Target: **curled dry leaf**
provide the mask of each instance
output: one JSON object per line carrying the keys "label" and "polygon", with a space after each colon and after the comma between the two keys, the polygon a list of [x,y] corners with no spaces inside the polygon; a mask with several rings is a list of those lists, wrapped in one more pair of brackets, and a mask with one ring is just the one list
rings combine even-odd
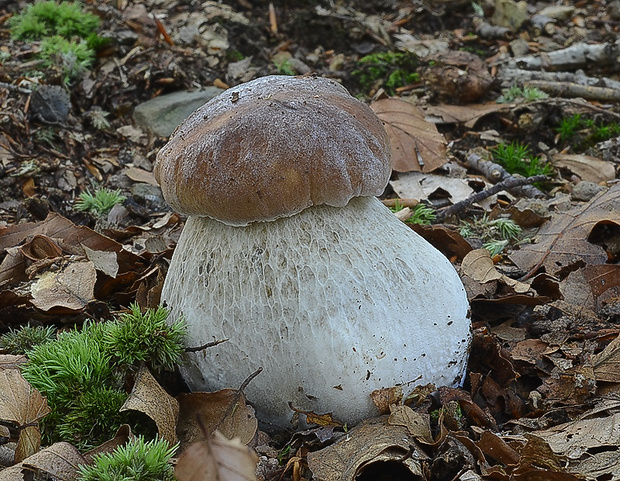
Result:
{"label": "curled dry leaf", "polygon": [[255,474],[256,466],[258,459],[255,453],[237,439],[229,440],[217,430],[213,435],[208,437],[205,441],[195,443],[185,450],[178,460],[175,470],[175,477],[180,481],[252,481],[257,479]]}
{"label": "curled dry leaf", "polygon": [[167,393],[158,383],[147,368],[142,366],[138,372],[132,391],[119,411],[135,410],[143,413],[150,417],[156,423],[160,437],[166,440],[172,445],[176,443],[176,425],[179,414],[179,405],[178,401]]}
{"label": "curled dry leaf", "polygon": [[[386,424],[386,418],[382,417],[364,421],[352,429],[335,443],[323,449],[308,454],[308,463],[314,479],[325,481],[352,481],[363,472],[365,468],[377,462],[402,462],[403,466],[409,470],[413,476],[424,479],[421,461],[429,458],[418,446],[415,436],[411,435],[406,425],[394,425]],[[410,456],[405,456],[413,449],[414,453]]]}
{"label": "curled dry leaf", "polygon": [[392,169],[399,172],[419,171],[429,172],[434,170],[446,163],[446,142],[442,134],[438,132],[435,125],[426,121],[423,112],[417,107],[406,101],[394,98],[389,98],[376,101],[370,105],[377,115],[383,122],[390,139],[392,150]]}
{"label": "curled dry leaf", "polygon": [[[50,409],[45,398],[22,377],[20,370],[16,366],[22,356],[9,356],[15,358],[15,363],[3,362],[0,366],[0,420],[11,422],[19,428],[19,436],[14,460],[18,462],[37,452],[41,444],[41,435],[38,424],[39,420],[49,413]],[[9,355],[1,357],[8,361]]]}
{"label": "curled dry leaf", "polygon": [[579,177],[582,180],[598,183],[615,179],[616,175],[614,164],[611,162],[601,160],[595,157],[579,154],[557,154],[551,157],[551,161],[556,168],[560,168],[568,170]]}
{"label": "curled dry leaf", "polygon": [[32,455],[22,462],[0,471],[0,481],[23,481],[35,479],[55,479],[65,481],[74,481],[78,479],[78,466],[84,463],[84,459],[76,448],[67,442],[59,442],[40,451]]}

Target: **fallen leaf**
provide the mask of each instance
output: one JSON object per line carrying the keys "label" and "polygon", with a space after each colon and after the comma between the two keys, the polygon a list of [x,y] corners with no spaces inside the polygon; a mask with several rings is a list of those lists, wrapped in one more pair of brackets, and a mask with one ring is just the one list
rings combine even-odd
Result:
{"label": "fallen leaf", "polygon": [[[409,433],[405,426],[385,424],[387,420],[383,417],[364,421],[350,430],[347,435],[341,438],[335,443],[318,451],[307,453],[308,465],[313,474],[313,478],[322,481],[352,481],[362,473],[364,469],[376,462],[400,462],[411,472],[412,476],[423,480],[422,460],[428,459],[427,455],[420,449],[416,447],[416,441]],[[411,449],[415,449],[412,456],[405,456]]]}
{"label": "fallen leaf", "polygon": [[594,370],[594,374],[597,381],[614,382],[620,382],[620,336],[618,336],[599,353],[594,356],[591,361]]}
{"label": "fallen leaf", "polygon": [[388,424],[393,425],[398,425],[406,427],[410,435],[426,444],[433,444],[434,440],[431,433],[430,422],[430,415],[419,413],[407,406],[403,405],[404,406],[392,406],[392,409],[388,419]]}
{"label": "fallen leaf", "polygon": [[258,458],[254,452],[237,439],[230,440],[217,431],[205,441],[193,444],[184,451],[178,459],[174,474],[178,481],[252,481],[257,479],[255,473]]}
{"label": "fallen leaf", "polygon": [[19,369],[15,368],[6,368],[9,363],[3,363],[3,367],[0,371],[0,420],[7,421],[15,424],[19,429],[19,436],[15,456],[15,462],[19,462],[38,451],[41,444],[41,434],[39,429],[38,422],[51,411],[44,397],[23,378]]}
{"label": "fallen leaf", "polygon": [[70,481],[76,480],[78,467],[84,463],[84,459],[77,449],[72,445],[67,442],[58,442],[34,454],[23,462],[23,466],[29,471],[39,473],[44,473],[56,479]]}
{"label": "fallen leaf", "polygon": [[537,431],[535,435],[544,439],[549,445],[554,453],[565,456],[571,459],[578,459],[586,452],[603,448],[614,448],[620,445],[620,413],[615,413],[611,415],[589,419],[581,419],[567,423],[561,424],[545,430]]}
{"label": "fallen leaf", "polygon": [[611,162],[601,160],[595,157],[581,154],[557,154],[550,157],[555,168],[560,168],[568,170],[583,180],[598,183],[615,179],[616,175],[614,164]]}
{"label": "fallen leaf", "polygon": [[179,402],[165,391],[159,384],[146,367],[142,366],[137,374],[133,388],[129,396],[119,411],[135,410],[144,413],[156,423],[160,437],[168,441],[171,445],[175,444],[177,440],[175,431],[177,420],[179,416]]}
{"label": "fallen leaf", "polygon": [[229,388],[214,392],[205,392],[183,393],[177,396],[180,408],[177,426],[177,432],[181,441],[185,443],[191,443],[204,440],[205,436],[197,422],[199,418],[208,436],[217,430],[229,439],[238,438],[244,444],[248,444],[254,437],[258,428],[258,424],[253,408],[247,405],[244,395],[237,390]]}
{"label": "fallen leaf", "polygon": [[557,213],[546,223],[540,229],[535,239],[535,243],[523,245],[509,255],[510,260],[528,274],[532,274],[543,266],[546,273],[554,276],[575,269],[581,266],[605,264],[608,258],[606,251],[599,245],[591,243],[588,239],[590,234],[597,224],[601,222],[605,223],[620,218],[620,184],[616,184],[608,190],[597,195],[585,206],[573,209],[564,213]]}
{"label": "fallen leaf", "polygon": [[377,115],[383,122],[391,142],[392,148],[392,169],[398,172],[420,171],[427,172],[433,171],[447,162],[446,149],[446,142],[442,134],[438,132],[434,124],[427,122],[424,118],[424,114],[420,109],[409,102],[394,98],[389,98],[376,101],[370,105]]}
{"label": "fallen leaf", "polygon": [[46,311],[56,308],[64,308],[74,311],[81,311],[94,297],[94,287],[96,280],[96,273],[93,262],[88,261],[70,261],[57,271],[47,271],[40,275],[37,281],[31,286],[32,304],[39,309]]}
{"label": "fallen leaf", "polygon": [[424,111],[426,115],[426,120],[435,123],[442,123],[446,124],[453,123],[462,123],[468,128],[473,128],[478,120],[488,115],[499,112],[508,112],[515,106],[507,104],[501,104],[494,102],[484,103],[484,104],[452,105],[445,104],[424,106]]}

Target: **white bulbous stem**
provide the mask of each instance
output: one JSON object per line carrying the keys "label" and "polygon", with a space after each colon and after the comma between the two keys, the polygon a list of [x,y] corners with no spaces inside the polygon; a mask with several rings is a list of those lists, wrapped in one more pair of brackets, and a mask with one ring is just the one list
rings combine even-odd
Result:
{"label": "white bulbous stem", "polygon": [[321,413],[332,412],[335,418],[351,424],[378,413],[369,396],[371,391],[417,380],[416,384],[454,385],[462,382],[471,338],[467,299],[459,277],[447,258],[405,225],[374,197],[353,198],[345,208],[314,206],[292,217],[235,228],[209,218],[189,217],[175,251],[161,297],[171,309],[171,320],[183,315],[189,325],[188,346],[196,346],[223,339],[228,341],[200,352],[187,354],[182,373],[192,390],[214,390],[238,386],[261,366],[264,371],[245,388],[246,397],[256,406],[258,419],[286,428],[293,413],[286,404],[290,402],[297,408]]}

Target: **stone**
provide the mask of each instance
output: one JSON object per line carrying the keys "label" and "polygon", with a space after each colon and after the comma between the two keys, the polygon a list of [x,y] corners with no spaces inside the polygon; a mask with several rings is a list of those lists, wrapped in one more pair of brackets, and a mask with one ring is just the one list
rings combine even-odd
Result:
{"label": "stone", "polygon": [[606,188],[602,186],[593,182],[585,181],[581,181],[574,186],[572,191],[571,196],[573,200],[582,201],[587,201],[591,200],[594,196]]}
{"label": "stone", "polygon": [[145,131],[159,137],[169,137],[178,125],[195,110],[214,97],[220,94],[224,90],[217,87],[206,87],[202,89],[193,91],[181,91],[160,96],[139,105],[134,109],[133,118],[137,125]]}

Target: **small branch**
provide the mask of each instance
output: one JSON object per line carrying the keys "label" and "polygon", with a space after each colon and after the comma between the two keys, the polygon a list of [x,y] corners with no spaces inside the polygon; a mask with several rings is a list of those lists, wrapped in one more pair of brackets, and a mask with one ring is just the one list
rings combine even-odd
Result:
{"label": "small branch", "polygon": [[8,90],[13,91],[19,92],[25,94],[32,94],[33,90],[20,87],[8,83],[2,82],[0,82],[0,88],[3,88]]}
{"label": "small branch", "polygon": [[482,191],[472,195],[466,199],[438,212],[436,219],[436,223],[440,223],[450,216],[459,214],[464,211],[473,204],[489,197],[503,190],[508,190],[512,188],[528,185],[536,182],[540,182],[548,179],[547,175],[537,175],[532,177],[524,178],[510,177],[505,180],[494,185]]}
{"label": "small branch", "polygon": [[[466,159],[465,164],[467,167],[482,173],[490,182],[494,183],[505,181],[514,177],[500,165],[493,162],[482,159],[481,157],[475,154],[471,154]],[[545,194],[538,189],[530,185],[525,185],[518,187],[513,187],[512,192],[514,195],[523,196],[530,198],[541,197],[545,197]]]}
{"label": "small branch", "polygon": [[227,410],[217,424],[214,430],[219,428],[226,418],[233,414],[233,412],[236,407],[240,397],[243,393],[244,389],[248,386],[250,382],[262,372],[263,368],[259,367],[258,369],[247,378],[244,381],[236,392],[232,400],[229,404]]}
{"label": "small branch", "polygon": [[228,341],[228,339],[224,339],[222,340],[218,340],[196,347],[189,347],[185,348],[185,352],[195,352],[203,350],[208,348],[213,347],[222,343]]}

